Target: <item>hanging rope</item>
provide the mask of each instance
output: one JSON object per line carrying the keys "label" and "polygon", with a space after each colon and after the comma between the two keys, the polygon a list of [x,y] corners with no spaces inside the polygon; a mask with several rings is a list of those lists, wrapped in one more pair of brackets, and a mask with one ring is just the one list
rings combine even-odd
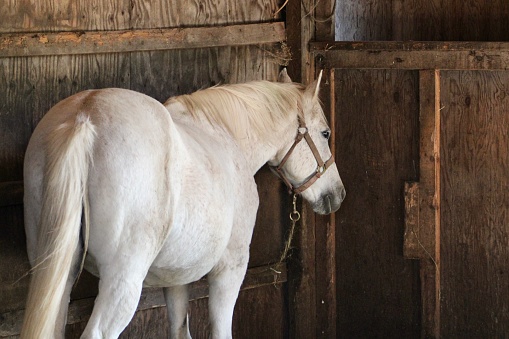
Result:
{"label": "hanging rope", "polygon": [[287,259],[288,253],[291,248],[291,243],[294,235],[296,223],[300,220],[301,216],[299,212],[297,210],[297,196],[295,193],[293,196],[293,209],[289,216],[289,217],[291,221],[291,225],[290,232],[286,241],[284,250],[283,251],[278,264],[282,263],[283,262]]}

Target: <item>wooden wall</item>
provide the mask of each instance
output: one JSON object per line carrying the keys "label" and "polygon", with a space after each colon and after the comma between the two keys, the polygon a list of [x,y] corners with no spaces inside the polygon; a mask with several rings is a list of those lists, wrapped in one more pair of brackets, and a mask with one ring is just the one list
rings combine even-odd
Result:
{"label": "wooden wall", "polygon": [[507,19],[509,15],[509,2],[502,0],[396,0],[389,1],[378,0],[336,0],[336,41],[403,41],[407,40],[424,41],[507,41],[509,37],[507,29]]}
{"label": "wooden wall", "polygon": [[[504,0],[483,1],[479,0],[336,0],[335,35],[337,41],[357,41],[352,43],[321,45],[323,49],[339,49],[335,56],[317,51],[323,67],[335,68],[336,90],[337,152],[347,191],[347,198],[337,218],[338,333],[351,337],[370,337],[402,331],[389,336],[418,337],[420,326],[425,336],[492,338],[508,336],[507,324],[509,292],[508,262],[509,207],[507,194],[508,152],[508,114],[507,91],[509,62],[506,53],[507,44],[480,42],[509,41],[509,2]],[[402,182],[408,180],[422,181],[425,174],[420,170],[427,161],[435,162],[431,181],[439,191],[435,199],[418,208],[422,220],[424,213],[433,210],[438,219],[428,221],[434,228],[428,235],[434,238],[432,247],[414,240],[415,249],[422,251],[423,246],[430,251],[420,263],[404,258],[408,251],[401,239],[406,237]],[[425,149],[428,130],[419,123],[426,98],[437,103],[438,146],[428,137],[431,149]],[[426,84],[419,69],[447,69],[439,72],[437,83]],[[393,41],[416,41],[415,48],[404,45],[410,53],[392,53]],[[427,45],[418,41],[471,41],[463,44],[448,43]],[[358,41],[378,41],[366,45]],[[350,53],[358,48],[366,53]],[[440,150],[436,159],[433,147]]]}
{"label": "wooden wall", "polygon": [[[422,1],[418,0],[370,1],[337,0],[336,5],[336,41],[380,41],[369,45],[355,43],[321,47],[342,50],[337,55],[324,58],[328,53],[317,52],[323,67],[335,68],[337,129],[337,152],[346,159],[345,182],[349,195],[337,219],[338,331],[348,336],[386,334],[395,328],[400,328],[404,336],[417,337],[420,327],[424,336],[463,337],[502,337],[508,334],[506,322],[509,279],[505,273],[509,256],[506,250],[509,227],[505,217],[508,207],[503,189],[508,170],[506,149],[507,117],[508,107],[505,98],[507,74],[496,69],[506,69],[508,60],[497,50],[492,53],[486,50],[508,47],[501,44],[466,43],[457,45],[453,43],[429,46],[416,42],[414,51],[403,54],[391,53],[393,44],[381,41],[411,40],[507,41],[509,37],[505,24],[509,13],[509,3],[505,1]],[[402,200],[402,175],[421,182],[426,175],[423,170],[429,160],[435,161],[431,182],[438,191],[432,203],[424,197],[418,208],[423,224],[429,210],[434,210],[435,219],[430,221],[432,242],[420,244],[418,235],[413,239],[422,256],[420,264],[403,257],[408,254],[404,204]],[[435,122],[439,129],[439,145],[431,143],[431,149],[426,149],[428,130],[422,124],[425,110],[428,96],[439,108]],[[424,81],[424,74],[417,69],[455,69],[455,71],[440,71],[435,84]],[[394,103],[405,97],[420,104],[396,107]],[[390,84],[396,74],[407,74],[405,82]],[[399,139],[397,152],[387,141],[387,135]],[[471,53],[461,55],[451,51],[457,47]],[[404,88],[415,96],[401,96]],[[357,47],[367,53],[351,54]],[[348,190],[348,182],[360,185]],[[436,52],[440,48],[446,49],[445,55]],[[439,150],[439,156],[435,157],[433,147]],[[391,170],[379,172],[378,167]],[[419,51],[430,50],[429,55]],[[376,179],[369,183],[374,174]]]}
{"label": "wooden wall", "polygon": [[313,53],[328,71],[333,97],[331,109],[335,111],[336,157],[346,185],[352,185],[342,208],[336,215],[337,233],[337,333],[346,337],[403,337],[486,338],[505,337],[509,332],[509,277],[507,273],[509,254],[507,243],[509,236],[507,180],[509,169],[508,85],[509,43],[409,42],[325,42],[312,44]]}
{"label": "wooden wall", "polygon": [[[276,80],[281,65],[288,56],[279,43],[285,39],[284,26],[276,12],[280,5],[278,0],[238,1],[158,1],[140,0],[100,1],[69,0],[63,1],[41,0],[3,2],[0,12],[0,139],[0,317],[0,337],[17,334],[27,291],[28,279],[25,275],[29,268],[26,255],[22,211],[22,169],[24,152],[33,128],[49,108],[62,99],[84,89],[114,87],[134,89],[162,101],[173,95],[187,93],[216,84],[241,82],[259,79]],[[276,178],[264,168],[256,177],[260,189],[261,204],[252,244],[249,278],[240,296],[235,315],[234,333],[242,337],[247,333],[271,333],[272,337],[285,337],[288,332],[288,319],[285,265],[276,266],[276,271],[270,271],[267,265],[277,262],[282,249],[289,203]],[[159,291],[144,291],[144,304],[123,336],[127,338],[164,337],[168,330],[162,298]],[[86,273],[73,295],[68,337],[78,337],[90,311],[96,291],[97,280]],[[195,338],[206,337],[206,289],[199,283],[194,289],[191,326]],[[234,32],[227,31],[207,37],[197,35],[211,27],[222,29],[235,26]],[[144,31],[145,37],[124,38],[116,32],[134,29]],[[265,32],[266,26],[279,32],[267,43],[264,37],[253,38]],[[96,32],[113,41],[113,49],[106,50]],[[201,48],[185,48],[186,41],[196,47],[196,40]],[[58,40],[65,31],[77,32]],[[165,35],[154,43],[148,38]]]}

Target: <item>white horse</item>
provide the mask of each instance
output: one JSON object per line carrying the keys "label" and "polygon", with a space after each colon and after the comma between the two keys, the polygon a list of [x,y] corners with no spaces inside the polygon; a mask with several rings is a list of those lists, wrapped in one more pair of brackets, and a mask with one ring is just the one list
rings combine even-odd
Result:
{"label": "white horse", "polygon": [[[171,329],[171,338],[190,338],[187,315],[188,295],[186,285],[207,275],[209,286],[210,331],[213,338],[230,338],[233,310],[248,264],[249,248],[258,206],[258,195],[253,175],[266,163],[273,166],[289,185],[309,202],[317,213],[330,213],[338,209],[346,194],[328,145],[329,130],[313,86],[306,88],[291,82],[284,70],[280,75],[284,83],[262,81],[209,88],[192,94],[171,98],[163,105],[148,96],[124,89],[86,90],[59,102],[43,117],[30,140],[24,162],[25,219],[28,253],[33,268],[22,333],[22,338],[63,338],[70,293],[81,266],[100,278],[98,296],[82,338],[117,338],[135,313],[143,286],[163,287]],[[296,136],[308,142],[295,143]]]}

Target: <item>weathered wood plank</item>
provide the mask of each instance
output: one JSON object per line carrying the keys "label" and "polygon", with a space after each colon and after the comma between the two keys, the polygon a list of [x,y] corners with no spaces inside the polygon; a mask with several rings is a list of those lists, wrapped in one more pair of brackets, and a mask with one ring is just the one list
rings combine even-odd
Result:
{"label": "weathered wood plank", "polygon": [[[337,318],[336,268],[336,216],[334,213],[326,216],[315,215],[315,263],[316,325],[314,338],[336,338]],[[323,108],[328,119],[332,130],[330,142],[332,155],[335,155],[335,145],[336,137],[335,120],[336,116],[335,107],[335,73],[334,69],[323,70],[321,60],[309,54],[308,58],[310,65],[302,65],[310,75],[309,82],[317,78],[319,73],[323,71],[323,76],[320,86],[320,99],[324,103]],[[317,41],[334,41],[334,15],[335,1],[317,1],[311,4],[314,11],[307,14],[312,17],[314,25],[313,39]]]}
{"label": "weathered wood plank", "polygon": [[285,31],[283,22],[208,27],[132,30],[124,31],[103,31],[99,32],[89,31],[52,33],[12,34],[1,34],[0,39],[0,57],[29,56],[54,55],[88,54],[161,50],[226,46],[237,46],[280,42],[285,40]]}
{"label": "weathered wood plank", "polygon": [[336,3],[336,40],[356,40],[354,41],[363,40],[391,40],[391,9],[392,3],[396,0],[390,1],[370,1],[368,5],[365,1],[351,0],[337,0]]}
{"label": "weathered wood plank", "polygon": [[289,300],[289,318],[290,326],[289,330],[290,338],[314,338],[316,329],[316,277],[315,248],[316,244],[315,233],[315,218],[311,208],[302,206],[303,203],[299,203],[299,209],[302,205],[301,220],[298,222],[294,240],[295,245],[288,260],[289,279],[288,286],[289,295],[291,296]]}
{"label": "weathered wood plank", "polygon": [[[270,285],[279,286],[287,281],[287,271],[285,263],[281,263],[276,265],[252,268],[247,271],[241,290],[242,291],[248,290]],[[95,298],[84,298],[86,299],[74,300],[70,303],[68,317],[68,324],[75,324],[87,320],[91,313],[94,303]],[[24,310],[14,311],[0,314],[0,337],[18,335],[22,324]],[[164,306],[166,305],[161,288],[148,288],[143,290],[137,310],[139,311]],[[196,300],[208,297],[208,285],[206,280],[202,279],[190,285],[190,296],[191,300]]]}
{"label": "weathered wood plank", "polygon": [[441,252],[440,256],[441,276],[441,338],[459,337],[482,338],[506,338],[509,332],[509,144],[509,72],[458,72],[442,72],[441,119],[441,173],[442,181]]}
{"label": "weathered wood plank", "polygon": [[[317,326],[316,293],[316,267],[315,257],[316,253],[315,224],[314,212],[305,204],[299,204],[302,208],[302,218],[295,233],[295,248],[288,262],[289,268],[289,280],[288,289],[290,297],[289,302],[289,337],[294,338],[315,338]],[[313,39],[314,31],[314,9],[316,4],[316,0],[306,0],[302,1],[290,1],[286,4],[287,42],[293,56],[288,67],[288,73],[293,81],[309,84],[314,74],[309,52],[309,41]]]}
{"label": "weathered wood plank", "polygon": [[144,0],[131,0],[132,7],[131,14],[131,22],[132,28],[178,27],[216,26],[219,25],[261,22],[267,22],[279,18],[282,14],[275,16],[278,7],[279,1],[275,0],[265,0],[245,1],[229,0],[219,1],[211,0],[189,1],[184,2],[177,0],[162,1]]}
{"label": "weathered wood plank", "polygon": [[488,1],[478,0],[405,0],[379,1],[337,0],[336,5],[336,40],[340,41],[393,41],[397,40],[408,41],[507,41],[507,16],[509,12],[509,3],[505,0],[492,0]]}
{"label": "weathered wood plank", "polygon": [[130,13],[130,8],[132,4],[143,0],[100,0],[92,2],[85,0],[24,0],[22,1],[2,1],[0,13],[0,32],[35,32],[91,30],[106,30],[129,29]]}
{"label": "weathered wood plank", "polygon": [[509,43],[505,42],[338,42],[332,43],[316,42],[311,44],[311,50],[314,55],[322,55],[325,68],[382,69],[408,69],[412,70],[427,69],[456,70],[509,70]]}
{"label": "weathered wood plank", "polygon": [[421,298],[423,310],[422,319],[422,335],[427,338],[440,338],[440,202],[441,198],[440,181],[440,118],[441,111],[440,106],[440,70],[420,70],[419,75],[419,98],[420,144],[419,187],[417,244],[421,249],[420,257],[421,261]]}
{"label": "weathered wood plank", "polygon": [[422,244],[420,244],[419,235],[419,183],[415,182],[404,182],[404,189],[405,213],[405,224],[403,250],[404,257],[408,259],[419,259],[424,257]]}
{"label": "weathered wood plank", "polygon": [[[334,213],[325,216],[319,215],[315,215],[315,234],[316,242],[315,253],[316,291],[316,327],[315,338],[336,338],[336,320],[337,316],[336,311],[337,306],[336,289],[336,214]],[[335,85],[334,69],[330,70],[324,70],[320,88],[320,100],[324,103],[323,108],[331,127],[331,136],[330,141],[331,151],[335,156],[335,142],[336,138],[335,123]],[[317,78],[320,71],[315,64]]]}
{"label": "weathered wood plank", "polygon": [[402,246],[404,224],[402,182],[418,180],[419,144],[419,81],[417,72],[397,70],[343,70],[335,69],[335,101],[336,157],[338,169],[347,190],[347,196],[341,208],[336,214],[337,312],[337,336],[347,338],[397,337],[416,338],[420,337],[420,296],[419,265],[417,261],[406,260],[403,256]]}

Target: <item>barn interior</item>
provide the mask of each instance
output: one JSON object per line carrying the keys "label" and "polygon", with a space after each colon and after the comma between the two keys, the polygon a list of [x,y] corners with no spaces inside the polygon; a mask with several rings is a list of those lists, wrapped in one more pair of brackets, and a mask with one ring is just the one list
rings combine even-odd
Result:
{"label": "barn interior", "polygon": [[[234,338],[501,338],[509,336],[509,35],[509,3],[505,0],[290,0],[218,1],[139,0],[99,1],[13,0],[0,5],[0,338],[19,337],[29,280],[23,220],[23,157],[32,131],[51,106],[74,93],[91,88],[121,87],[142,92],[162,102],[170,97],[219,84],[236,83],[261,79],[275,81],[283,66],[294,81],[310,84],[322,70],[321,100],[332,128],[331,147],[348,194],[340,210],[331,216],[319,216],[299,200],[301,215],[287,260],[279,261],[291,226],[291,196],[267,167],[256,175],[261,202],[251,248],[249,268],[235,308],[233,331]],[[136,314],[120,338],[168,338],[165,303],[160,289],[144,289]],[[85,272],[71,295],[66,338],[79,338],[92,311],[98,280]],[[191,286],[190,327],[194,338],[207,338],[207,283],[202,279]]]}

